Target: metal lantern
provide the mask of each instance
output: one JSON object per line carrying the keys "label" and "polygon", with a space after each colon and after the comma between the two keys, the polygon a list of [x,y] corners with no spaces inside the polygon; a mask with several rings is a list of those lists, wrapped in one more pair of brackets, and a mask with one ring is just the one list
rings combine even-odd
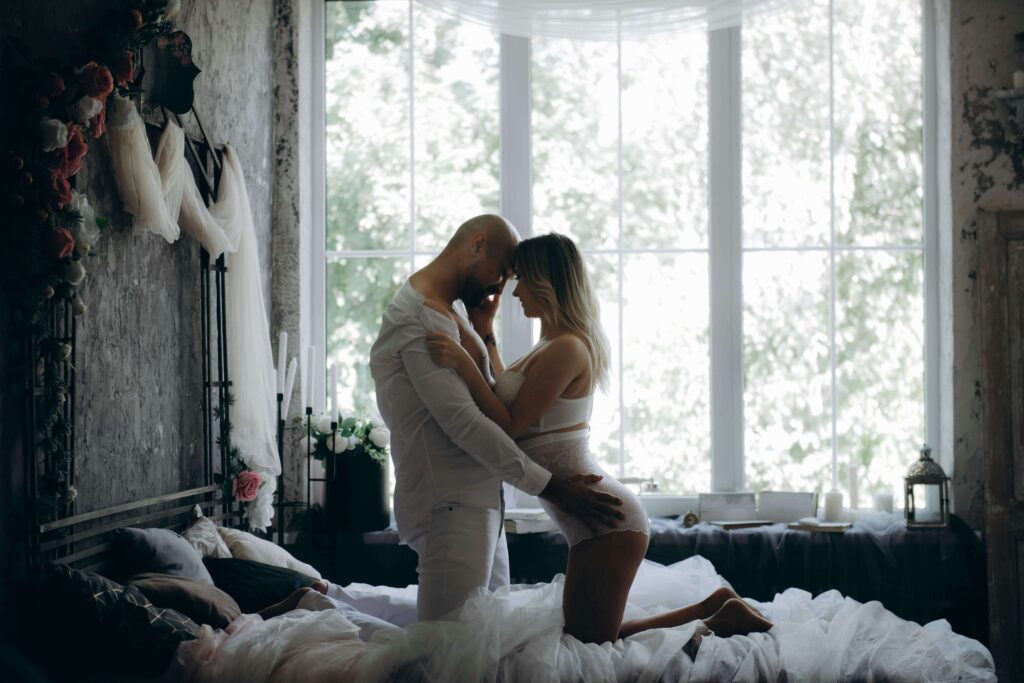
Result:
{"label": "metal lantern", "polygon": [[948,527],[949,505],[949,478],[938,463],[934,462],[931,457],[931,450],[926,444],[920,452],[920,458],[909,467],[905,480],[905,505],[906,527],[913,528]]}

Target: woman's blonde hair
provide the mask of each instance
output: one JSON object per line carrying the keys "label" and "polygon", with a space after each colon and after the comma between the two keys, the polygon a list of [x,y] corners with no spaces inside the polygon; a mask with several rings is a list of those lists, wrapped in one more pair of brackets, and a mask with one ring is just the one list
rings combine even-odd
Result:
{"label": "woman's blonde hair", "polygon": [[514,256],[514,268],[516,275],[533,293],[545,316],[554,327],[570,330],[581,336],[589,350],[592,369],[592,384],[606,389],[610,363],[609,343],[601,328],[599,304],[579,251],[571,239],[558,233],[550,233],[527,239],[519,243]]}

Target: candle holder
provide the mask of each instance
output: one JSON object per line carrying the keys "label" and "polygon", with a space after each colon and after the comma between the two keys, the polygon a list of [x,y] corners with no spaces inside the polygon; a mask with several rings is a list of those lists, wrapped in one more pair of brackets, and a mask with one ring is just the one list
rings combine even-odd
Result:
{"label": "candle holder", "polygon": [[279,546],[284,546],[284,511],[285,507],[284,472],[284,451],[283,447],[285,424],[282,416],[284,396],[283,392],[277,392],[276,397],[276,442],[279,455],[280,471],[277,480],[277,517],[277,542]]}

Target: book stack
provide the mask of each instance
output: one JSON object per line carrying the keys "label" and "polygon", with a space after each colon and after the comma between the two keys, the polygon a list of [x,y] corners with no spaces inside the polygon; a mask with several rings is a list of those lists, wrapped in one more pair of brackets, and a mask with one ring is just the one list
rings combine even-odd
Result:
{"label": "book stack", "polygon": [[505,510],[504,529],[507,534],[524,534],[554,531],[558,529],[557,525],[542,508],[510,508]]}
{"label": "book stack", "polygon": [[803,518],[796,522],[792,522],[787,525],[789,529],[828,533],[842,533],[853,526],[851,522],[826,522],[813,517]]}

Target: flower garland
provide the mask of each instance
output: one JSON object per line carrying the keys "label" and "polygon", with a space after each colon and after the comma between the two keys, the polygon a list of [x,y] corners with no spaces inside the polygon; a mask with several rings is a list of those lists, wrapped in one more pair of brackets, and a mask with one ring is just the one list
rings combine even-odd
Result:
{"label": "flower garland", "polygon": [[[322,460],[332,455],[338,455],[348,452],[352,456],[364,454],[384,467],[389,455],[390,432],[380,420],[338,416],[337,429],[332,435],[330,413],[325,413],[311,423],[311,436],[302,436],[299,442],[306,453],[312,452],[316,459]],[[295,426],[297,432],[304,431],[306,418],[296,417]]]}
{"label": "flower garland", "polygon": [[41,519],[54,519],[59,505],[71,503],[77,493],[67,480],[72,457],[67,443],[73,427],[65,407],[69,388],[63,380],[65,367],[71,360],[71,345],[56,335],[51,320],[55,305],[69,305],[75,317],[83,315],[88,307],[77,292],[87,272],[83,262],[91,253],[108,221],[96,216],[85,195],[74,190],[75,179],[89,150],[90,141],[101,139],[106,129],[107,98],[113,93],[126,97],[140,95],[141,73],[135,72],[143,48],[157,36],[171,32],[167,19],[180,9],[180,0],[121,0],[87,35],[86,55],[77,67],[48,60],[32,60],[21,42],[8,38],[4,44],[0,83],[5,96],[0,112],[4,137],[0,163],[8,241],[2,275],[3,285],[11,300],[17,334],[35,338],[36,357],[29,359],[42,387],[35,399],[38,445],[50,466],[39,482]]}

